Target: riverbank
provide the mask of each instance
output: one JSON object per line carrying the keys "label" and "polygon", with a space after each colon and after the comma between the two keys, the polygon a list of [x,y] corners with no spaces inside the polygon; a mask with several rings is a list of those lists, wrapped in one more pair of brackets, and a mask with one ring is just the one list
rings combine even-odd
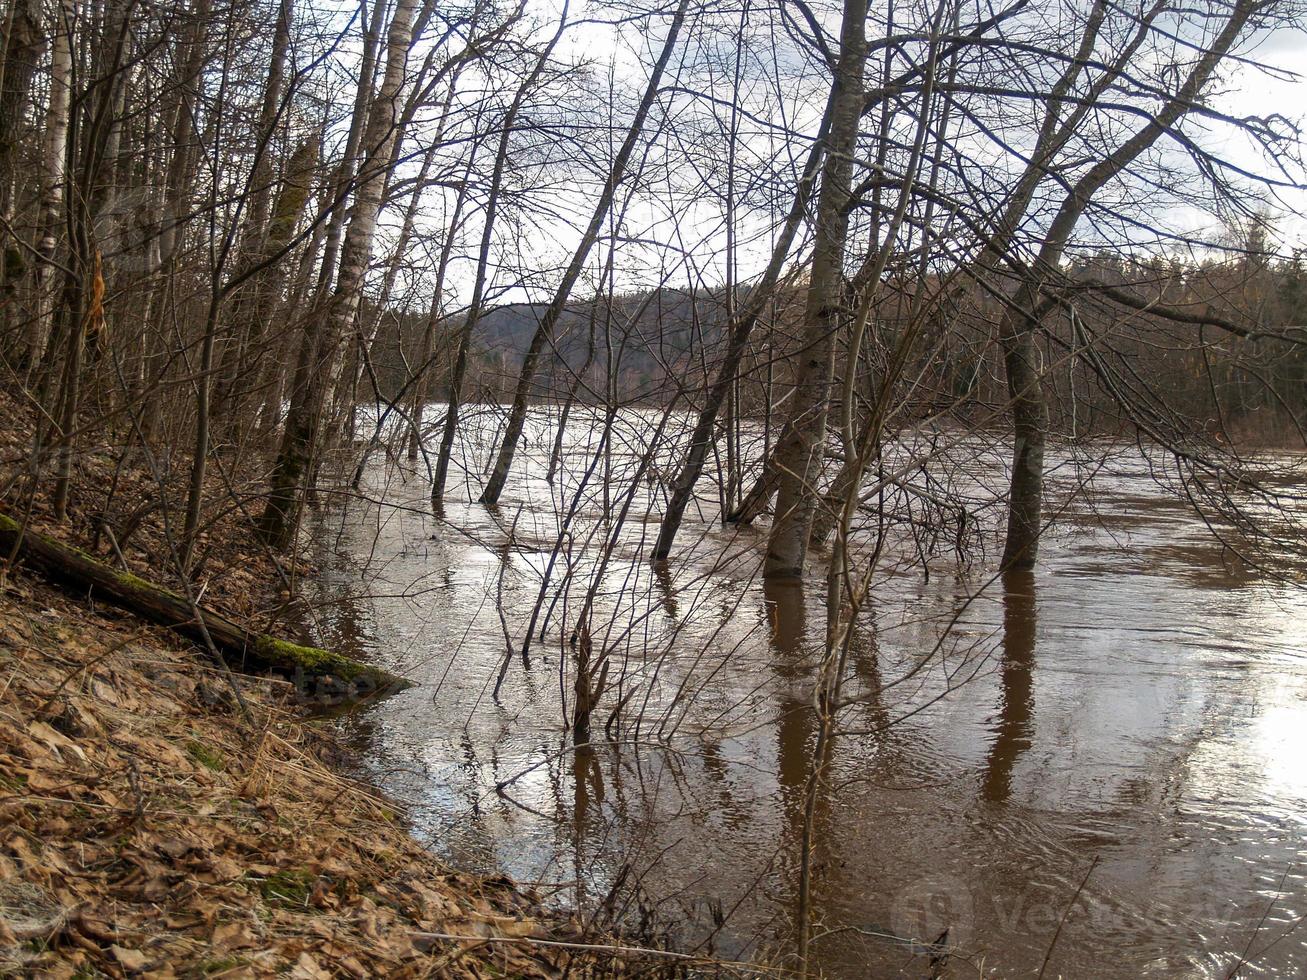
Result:
{"label": "riverbank", "polygon": [[[658,954],[594,949],[593,930],[543,904],[541,896],[503,877],[469,875],[443,865],[409,835],[404,812],[372,787],[342,775],[347,757],[288,680],[232,674],[192,644],[131,614],[49,583],[19,565],[0,566],[0,876],[0,974],[71,977],[534,977],[660,974],[676,961]],[[33,526],[141,576],[168,583],[167,526],[160,520],[152,474],[95,451],[79,456],[80,475],[67,522],[54,522],[44,495],[26,496],[17,473],[25,446],[21,413],[9,402],[0,442],[7,468],[3,509]],[[285,600],[276,587],[283,572],[227,512],[206,532],[199,586],[208,602],[265,627]]]}
{"label": "riverbank", "polygon": [[[333,741],[296,717],[287,682],[241,677],[232,685],[216,666],[127,615],[90,610],[20,573],[9,577],[0,600],[0,826],[0,967],[52,976],[236,976],[289,974],[298,977],[557,975],[567,953],[523,943],[487,942],[496,938],[546,939],[570,925],[542,918],[538,898],[503,878],[477,878],[440,866],[407,835],[401,813],[369,787],[346,779],[333,770]],[[431,933],[467,937],[467,941],[435,939]]]}

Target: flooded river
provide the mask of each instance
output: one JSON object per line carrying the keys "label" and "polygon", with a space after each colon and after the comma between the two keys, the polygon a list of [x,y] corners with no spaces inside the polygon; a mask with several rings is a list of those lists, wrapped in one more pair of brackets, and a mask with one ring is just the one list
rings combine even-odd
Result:
{"label": "flooded river", "polygon": [[[903,526],[893,529],[856,630],[837,733],[814,821],[813,961],[828,977],[925,977],[947,949],[947,977],[1225,977],[1302,975],[1307,964],[1307,655],[1307,590],[1293,561],[1257,573],[1237,560],[1187,508],[1159,489],[1142,458],[1125,450],[1057,467],[1052,498],[1061,512],[1034,574],[996,578],[993,526],[1004,454],[974,441],[944,449],[919,475],[967,495],[979,517],[956,541],[921,542]],[[815,735],[812,687],[825,629],[824,584],[770,586],[759,575],[766,529],[722,527],[709,479],[665,571],[645,561],[662,507],[659,473],[641,482],[618,534],[607,519],[622,508],[637,454],[656,428],[656,413],[623,413],[598,461],[599,421],[580,417],[570,428],[558,480],[545,482],[552,427],[541,409],[499,507],[474,502],[496,416],[474,418],[462,449],[472,472],[455,469],[443,522],[431,518],[426,470],[377,453],[358,499],[319,512],[311,527],[321,574],[308,587],[316,638],[417,680],[420,686],[357,710],[337,722],[375,780],[411,805],[417,831],[442,856],[485,869],[502,869],[585,915],[617,911],[631,931],[727,957],[782,962],[793,946],[799,840]],[[609,683],[594,717],[594,749],[576,754],[566,732],[572,681],[567,641],[590,596],[593,652],[609,657]],[[536,629],[525,658],[521,648],[534,612]],[[1071,492],[1093,471],[1092,493]]]}

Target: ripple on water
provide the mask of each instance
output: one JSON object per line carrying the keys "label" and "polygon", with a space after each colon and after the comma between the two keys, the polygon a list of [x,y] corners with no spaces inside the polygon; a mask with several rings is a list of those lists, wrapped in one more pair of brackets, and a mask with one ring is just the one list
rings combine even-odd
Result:
{"label": "ripple on water", "polygon": [[[1307,967],[1307,937],[1294,927],[1307,902],[1307,598],[1293,582],[1266,579],[1232,559],[1180,505],[1161,496],[1140,462],[1122,456],[1118,474],[1102,478],[1095,506],[1068,510],[1028,583],[971,595],[988,577],[935,566],[928,581],[912,570],[877,579],[850,660],[849,700],[816,813],[814,896],[820,965],[830,977],[924,975],[926,960],[903,941],[942,923],[964,956],[1005,976],[1035,975],[1063,918],[1048,977],[1224,977],[1247,949],[1256,961],[1247,975],[1300,976]],[[529,672],[514,658],[497,703],[488,691],[505,655],[504,627],[518,650],[577,470],[549,487],[537,451],[497,512],[454,498],[443,526],[428,520],[423,480],[401,481],[381,462],[368,473],[373,497],[399,505],[320,515],[322,632],[339,646],[369,651],[423,684],[341,721],[342,732],[364,752],[370,774],[413,805],[419,828],[450,855],[565,886],[558,901],[594,901],[630,861],[640,873],[645,898],[673,917],[684,942],[712,931],[709,901],[735,911],[716,948],[728,953],[765,949],[791,935],[798,844],[816,729],[810,706],[813,656],[825,625],[818,586],[794,602],[768,591],[757,578],[760,533],[721,527],[706,496],[700,522],[684,529],[684,556],[660,579],[643,559],[655,514],[642,498],[598,593],[597,648],[607,649],[628,704],[623,746],[581,758],[566,747],[558,670],[569,658],[565,639],[595,566],[602,511],[593,497],[559,564],[574,588],[567,602],[542,609]],[[649,429],[636,419],[622,430],[623,446]],[[532,445],[548,446],[543,422]]]}

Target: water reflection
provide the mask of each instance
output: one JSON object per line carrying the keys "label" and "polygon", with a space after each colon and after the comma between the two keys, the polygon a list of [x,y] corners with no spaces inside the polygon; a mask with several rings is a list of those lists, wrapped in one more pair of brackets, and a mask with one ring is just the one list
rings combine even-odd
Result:
{"label": "water reflection", "polygon": [[574,849],[573,875],[576,887],[575,906],[581,910],[587,909],[586,883],[588,872],[585,850],[587,842],[594,838],[593,830],[602,825],[604,796],[604,781],[603,768],[593,749],[587,745],[571,751],[573,792],[572,821],[572,837]]}
{"label": "water reflection", "polygon": [[777,679],[776,775],[789,841],[786,852],[797,848],[803,822],[804,792],[811,761],[811,740],[815,729],[810,672],[804,665],[803,644],[806,632],[806,606],[803,582],[791,580],[764,579],[763,592],[771,642],[773,670]]}
{"label": "water reflection", "polygon": [[1034,572],[1024,570],[1007,572],[1003,577],[1003,619],[1000,674],[1001,680],[1001,697],[998,723],[994,729],[994,739],[984,767],[982,794],[987,801],[999,804],[1006,803],[1011,796],[1013,769],[1019,758],[1031,745],[1032,717],[1034,706],[1032,676],[1035,660],[1037,614]]}
{"label": "water reflection", "polygon": [[[887,565],[854,629],[838,735],[814,810],[813,903],[821,971],[828,977],[925,976],[930,964],[884,935],[936,937],[901,922],[905,906],[948,909],[953,976],[980,962],[1000,976],[1034,976],[1090,862],[1100,862],[1062,929],[1048,977],[1224,977],[1251,939],[1254,953],[1285,932],[1257,961],[1264,975],[1293,976],[1307,957],[1307,931],[1294,928],[1307,903],[1307,777],[1293,740],[1307,730],[1307,667],[1302,657],[1307,604],[1302,591],[1230,566],[1204,527],[1155,491],[1146,468],[1123,458],[1093,507],[1067,509],[1034,577],[1027,573],[995,583],[942,563],[929,576]],[[446,524],[430,521],[425,484],[379,462],[367,476],[372,504],[319,518],[319,637],[419,680],[422,685],[340,722],[387,790],[411,801],[419,832],[445,855],[548,883],[548,892],[591,913],[612,895],[641,922],[649,905],[678,927],[677,943],[780,960],[793,944],[796,872],[816,730],[812,696],[825,619],[819,589],[756,579],[765,532],[722,527],[707,496],[675,561],[656,569],[642,559],[662,502],[655,489],[633,507],[625,530],[603,526],[601,487],[578,491],[593,441],[579,415],[574,455],[547,485],[544,458],[526,453],[498,517],[475,503],[477,473],[446,499]],[[595,717],[596,730],[622,746],[574,755],[564,736],[563,695],[572,685],[567,638],[592,588],[595,644],[612,658],[615,683]],[[534,632],[530,667],[514,656],[497,704],[489,695],[508,646],[520,652],[562,517],[576,500],[579,520],[562,546]],[[653,424],[639,416],[618,418],[611,474],[615,494]],[[599,542],[616,533],[616,549],[601,572]],[[965,477],[983,483],[976,454],[967,448]],[[615,885],[639,881],[639,898]],[[549,447],[544,427],[530,444]]]}

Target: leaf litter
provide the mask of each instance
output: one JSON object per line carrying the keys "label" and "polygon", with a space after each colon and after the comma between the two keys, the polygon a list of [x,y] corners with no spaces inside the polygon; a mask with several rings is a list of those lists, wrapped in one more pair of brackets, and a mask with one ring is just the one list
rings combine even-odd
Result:
{"label": "leaf litter", "polygon": [[[480,877],[445,867],[409,836],[395,803],[330,768],[340,749],[329,736],[297,716],[284,681],[238,677],[258,725],[251,729],[228,705],[200,693],[221,679],[209,661],[169,637],[112,614],[92,612],[39,583],[11,576],[0,610],[0,971],[47,977],[392,977],[583,976],[617,972],[620,964],[555,947],[531,945],[530,938],[585,941],[575,920],[544,910],[539,897],[502,876]],[[432,939],[431,934],[470,937],[468,942]],[[491,938],[524,938],[529,942],[484,942]]]}
{"label": "leaf litter", "polygon": [[[201,651],[170,633],[84,596],[71,596],[0,557],[0,976],[150,978],[560,977],[714,975],[726,964],[622,945],[502,875],[483,877],[446,867],[408,833],[403,807],[341,772],[344,750],[297,706],[288,680],[227,673]],[[55,522],[45,493],[19,493],[32,420],[29,407],[0,392],[0,475],[9,472],[0,509],[52,536],[168,586],[169,547],[154,477],[106,446],[82,452],[68,522]],[[281,559],[256,546],[238,512],[228,509],[200,537],[200,590],[207,602],[262,629],[282,620],[288,606],[287,579],[312,572],[300,558]]]}

